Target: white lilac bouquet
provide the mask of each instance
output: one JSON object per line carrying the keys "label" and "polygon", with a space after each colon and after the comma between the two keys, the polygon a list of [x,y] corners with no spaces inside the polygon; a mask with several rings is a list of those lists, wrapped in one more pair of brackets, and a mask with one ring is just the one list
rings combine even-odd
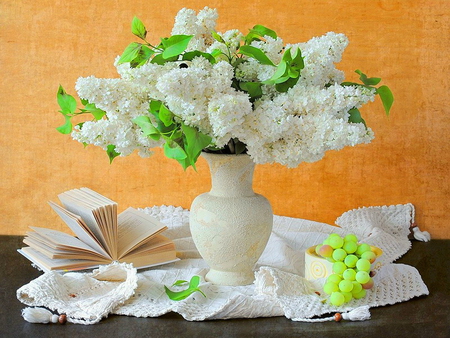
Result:
{"label": "white lilac bouquet", "polygon": [[[284,44],[274,31],[261,25],[256,25],[245,35],[235,29],[220,33],[215,31],[217,11],[206,7],[198,13],[190,9],[183,9],[177,14],[171,36],[154,45],[147,41],[147,29],[136,16],[132,22],[132,33],[143,41],[131,43],[115,61],[120,78],[100,79],[92,76],[77,79],[76,89],[84,108],[76,112],[77,101],[60,86],[57,98],[66,122],[58,130],[85,144],[92,144],[105,148],[111,160],[118,155],[125,156],[137,150],[142,157],[149,156],[153,147],[163,147],[165,155],[176,160],[185,168],[193,166],[202,151],[225,153],[247,153],[255,163],[278,163],[294,168],[302,162],[320,161],[326,151],[369,142],[373,139],[373,133],[361,116],[359,108],[379,95],[388,114],[394,100],[388,86],[375,87],[381,79],[368,77],[357,69],[362,83],[344,82],[344,73],[335,67],[348,43],[346,36],[332,32],[313,38],[306,43]],[[93,115],[93,119],[73,126],[71,117],[87,113]]]}

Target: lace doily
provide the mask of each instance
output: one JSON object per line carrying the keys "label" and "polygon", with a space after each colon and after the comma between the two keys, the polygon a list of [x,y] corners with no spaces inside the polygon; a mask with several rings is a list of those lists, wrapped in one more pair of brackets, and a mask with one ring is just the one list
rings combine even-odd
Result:
{"label": "lace doily", "polygon": [[[245,286],[220,286],[205,282],[204,277],[209,269],[197,251],[190,235],[189,226],[189,211],[179,207],[165,206],[146,208],[145,212],[157,218],[168,226],[165,235],[173,240],[183,259],[177,262],[137,272],[131,265],[115,263],[100,268],[90,273],[76,272],[61,274],[54,272],[46,273],[17,290],[17,296],[20,301],[30,306],[42,306],[67,315],[68,320],[75,323],[92,324],[111,314],[141,317],[157,317],[169,312],[177,312],[187,320],[196,321],[215,319],[244,318],[283,316],[295,321],[306,321],[310,318],[328,313],[349,311],[362,306],[374,307],[406,301],[414,297],[428,294],[428,290],[415,267],[392,263],[412,247],[408,237],[414,218],[414,208],[411,204],[390,206],[363,208],[346,212],[336,220],[337,227],[322,223],[275,215],[273,231],[268,244],[256,267],[254,284]],[[354,299],[338,308],[324,301],[322,287],[324,279],[309,281],[304,278],[304,251],[309,247],[321,242],[332,232],[341,234],[354,233],[362,241],[381,248],[384,254],[378,259],[379,269],[374,278],[375,285],[363,299]],[[181,301],[171,301],[164,292],[164,285],[171,286],[176,280],[189,280],[195,274],[202,278],[201,289],[206,296],[196,293]]]}

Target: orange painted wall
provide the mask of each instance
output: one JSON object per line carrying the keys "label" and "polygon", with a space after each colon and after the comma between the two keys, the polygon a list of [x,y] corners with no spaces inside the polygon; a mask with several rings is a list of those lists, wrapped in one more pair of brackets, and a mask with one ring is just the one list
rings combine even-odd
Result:
{"label": "orange painted wall", "polygon": [[428,230],[434,238],[450,238],[450,191],[449,186],[450,144],[449,140],[450,112],[448,102],[449,84],[450,2],[445,0],[407,0],[249,1],[162,1],[78,0],[65,1],[49,0],[1,0],[0,5],[0,61],[2,73],[0,80],[0,195],[0,234],[24,234],[29,225],[66,229],[46,204],[62,191],[82,186],[88,186],[118,201],[122,209],[128,206],[140,207],[164,204],[178,205],[188,208],[196,195],[209,189],[209,174],[206,164],[201,160],[197,173],[191,170],[185,173],[176,163],[168,160],[158,151],[151,159],[141,159],[136,155],[116,159],[111,166],[103,151],[92,146],[84,149],[82,145],[54,131],[62,121],[56,102],[56,90],[61,83],[68,92],[74,94],[74,83],[79,76],[115,77],[114,59],[133,38],[130,32],[130,22],[135,14],[143,20],[153,41],[170,33],[175,14],[182,6],[199,10],[206,5],[219,9],[218,31],[237,28],[244,32],[257,23],[273,28],[287,42],[300,42],[329,31],[344,32],[351,41],[338,68],[346,71],[349,80],[357,80],[353,72],[357,67],[372,76],[380,76],[393,90],[396,100],[391,117],[384,116],[380,101],[366,106],[363,111],[367,123],[374,130],[376,137],[373,143],[328,153],[322,161],[289,169],[276,165],[257,166],[254,189],[271,199],[275,214],[304,218],[331,223],[345,210],[366,206],[412,203],[416,206],[416,220],[422,230]]}

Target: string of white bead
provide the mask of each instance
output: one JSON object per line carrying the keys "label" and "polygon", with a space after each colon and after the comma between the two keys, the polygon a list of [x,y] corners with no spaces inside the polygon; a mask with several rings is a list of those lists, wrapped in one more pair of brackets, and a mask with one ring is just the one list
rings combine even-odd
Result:
{"label": "string of white bead", "polygon": [[22,315],[25,320],[31,323],[41,323],[45,324],[50,323],[60,323],[62,324],[66,322],[66,315],[57,315],[44,308],[36,308],[38,307],[31,308],[29,307],[22,310]]}

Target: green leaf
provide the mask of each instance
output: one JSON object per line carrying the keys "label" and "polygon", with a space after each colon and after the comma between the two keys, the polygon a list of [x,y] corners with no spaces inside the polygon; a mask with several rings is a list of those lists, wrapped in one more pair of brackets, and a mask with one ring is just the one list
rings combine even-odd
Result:
{"label": "green leaf", "polygon": [[95,120],[99,120],[103,118],[106,114],[106,112],[101,109],[97,108],[95,104],[93,103],[89,103],[85,104],[85,109],[81,109],[81,112],[86,113],[90,113],[94,116]]}
{"label": "green leaf", "polygon": [[161,41],[165,49],[161,56],[165,59],[171,58],[179,55],[185,51],[189,43],[193,36],[191,35],[174,35],[169,38],[160,40]]}
{"label": "green leaf", "polygon": [[185,151],[190,164],[195,168],[195,164],[200,154],[203,149],[210,145],[212,138],[209,136],[202,133],[195,128],[184,124],[183,123],[181,127],[185,137]]}
{"label": "green leaf", "polygon": [[167,128],[173,124],[173,118],[174,114],[163,104],[161,104],[159,109],[159,113],[158,116],[159,118],[163,123]]}
{"label": "green leaf", "polygon": [[165,58],[163,57],[163,53],[159,53],[161,54],[155,54],[155,55],[151,60],[150,62],[153,63],[160,65],[162,65],[166,63],[167,62],[175,61],[178,59],[178,55],[170,58]]}
{"label": "green leaf", "polygon": [[118,64],[126,63],[127,62],[131,62],[136,58],[137,58],[141,50],[142,46],[142,44],[136,42],[132,42],[132,43],[128,45],[124,51],[119,59]]}
{"label": "green leaf", "polygon": [[262,83],[258,82],[240,82],[239,85],[240,89],[247,92],[249,95],[251,99],[255,100],[261,97],[262,97],[262,88],[261,90]]}
{"label": "green leaf", "polygon": [[291,88],[298,82],[299,78],[300,77],[291,77],[286,80],[286,81],[279,83],[278,82],[275,86],[277,91],[280,92],[286,92]]}
{"label": "green leaf", "polygon": [[383,104],[385,111],[386,115],[389,116],[390,110],[394,101],[394,98],[392,93],[390,89],[385,85],[378,87],[377,90],[377,94],[379,94]]}
{"label": "green leaf", "polygon": [[131,61],[130,62],[130,66],[133,68],[137,68],[145,64],[151,57],[154,53],[155,52],[143,44],[136,57]]}
{"label": "green leaf", "polygon": [[177,160],[183,160],[187,158],[187,154],[186,153],[180,145],[176,142],[170,139],[166,139],[166,143],[164,145],[164,153],[166,157]]}
{"label": "green leaf", "polygon": [[186,298],[192,294],[196,292],[200,292],[205,298],[207,296],[201,291],[199,287],[200,281],[200,277],[198,276],[193,276],[190,281],[189,286],[186,290],[180,291],[178,292],[172,291],[166,286],[164,286],[165,290],[166,293],[171,300],[178,301],[182,300]]}
{"label": "green leaf", "polygon": [[294,52],[293,56],[292,54],[292,50],[290,53],[291,53],[291,57],[292,59],[290,65],[293,69],[298,70],[298,71],[304,68],[304,61],[300,48],[297,48]]}
{"label": "green leaf", "polygon": [[275,39],[277,38],[277,34],[272,30],[264,26],[260,25],[255,25],[249,32],[246,36],[245,39],[245,44],[249,46],[251,42],[255,40],[262,40],[259,38],[263,38],[265,36],[269,36]]}
{"label": "green leaf", "polygon": [[219,49],[215,49],[213,50],[212,50],[210,54],[215,58],[224,53]]}
{"label": "green leaf", "polygon": [[135,16],[132,21],[132,24],[131,29],[133,34],[142,39],[145,39],[146,37],[147,31],[142,21]]}
{"label": "green leaf", "polygon": [[115,145],[111,145],[113,144],[107,146],[107,154],[109,158],[111,164],[115,157],[119,156],[121,154],[115,151]]}
{"label": "green leaf", "polygon": [[196,50],[194,51],[192,51],[184,53],[182,57],[182,60],[186,61],[190,61],[194,59],[195,57],[199,57],[200,56],[206,58],[211,64],[215,64],[216,63],[216,59],[215,58],[212,54],[203,52]]}
{"label": "green leaf", "polygon": [[159,112],[162,102],[158,100],[152,100],[149,105],[149,110],[158,120],[159,118]]}
{"label": "green leaf", "polygon": [[57,131],[63,134],[70,134],[72,130],[71,116],[64,115],[65,119],[65,123],[62,125],[56,128]]}
{"label": "green leaf", "polygon": [[189,282],[185,280],[178,280],[171,285],[173,286],[180,286],[188,284]]}
{"label": "green leaf", "polygon": [[76,109],[77,104],[75,98],[72,96],[66,93],[62,86],[60,84],[57,94],[57,102],[61,109],[60,112],[64,115],[69,115],[74,113]]}
{"label": "green leaf", "polygon": [[277,69],[270,79],[267,80],[262,82],[264,84],[273,85],[273,84],[282,82],[286,81],[289,76],[286,77],[287,71],[288,66],[286,62],[282,61],[281,61],[277,67]]}
{"label": "green leaf", "polygon": [[286,61],[284,62],[289,63],[292,61],[291,48],[287,48],[289,49],[285,50],[284,55],[283,53],[282,61]]}
{"label": "green leaf", "polygon": [[274,64],[261,49],[252,46],[244,45],[242,46],[241,46],[238,52],[242,54],[253,58],[259,61],[261,64],[275,66]]}
{"label": "green leaf", "polygon": [[131,121],[141,128],[144,135],[151,138],[155,140],[159,140],[161,135],[157,128],[153,125],[149,117],[147,116],[140,116],[136,118]]}
{"label": "green leaf", "polygon": [[246,152],[247,149],[245,144],[238,139],[236,138],[232,140],[234,141],[235,153],[237,155]]}
{"label": "green leaf", "polygon": [[224,39],[223,39],[221,35],[214,31],[212,31],[211,34],[214,39],[219,42],[224,44],[226,43]]}
{"label": "green leaf", "polygon": [[287,73],[290,78],[299,78],[300,74],[301,73],[297,70],[291,67],[289,67]]}
{"label": "green leaf", "polygon": [[363,73],[359,70],[355,70],[356,73],[360,75],[360,79],[364,84],[369,86],[376,85],[381,81],[381,78],[369,78]]}
{"label": "green leaf", "polygon": [[255,25],[252,29],[251,31],[258,33],[261,37],[268,36],[274,38],[272,39],[277,39],[277,33],[274,31],[262,25]]}
{"label": "green leaf", "polygon": [[352,123],[362,123],[367,127],[365,122],[363,118],[361,116],[360,111],[356,108],[354,108],[349,110],[349,117],[348,121]]}

